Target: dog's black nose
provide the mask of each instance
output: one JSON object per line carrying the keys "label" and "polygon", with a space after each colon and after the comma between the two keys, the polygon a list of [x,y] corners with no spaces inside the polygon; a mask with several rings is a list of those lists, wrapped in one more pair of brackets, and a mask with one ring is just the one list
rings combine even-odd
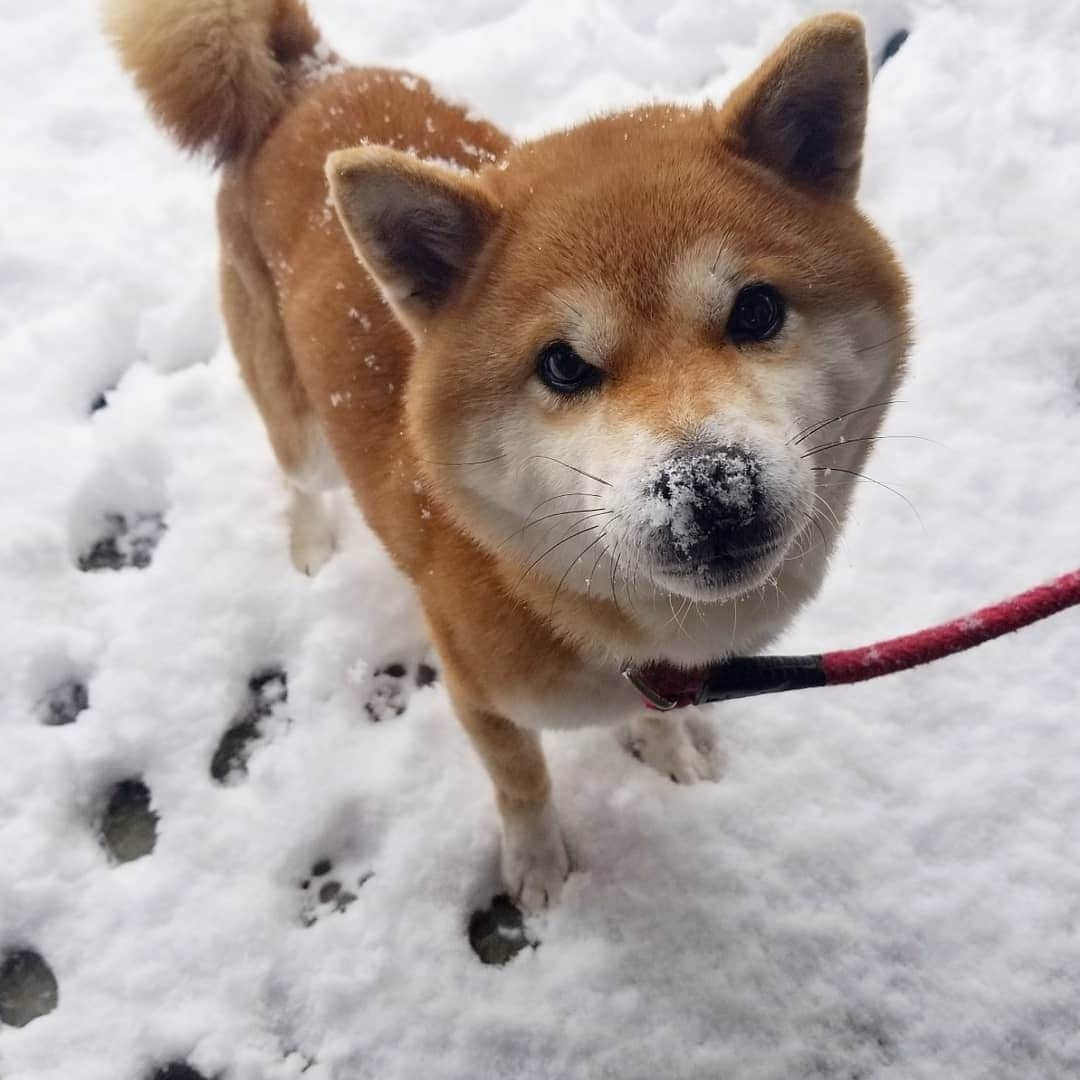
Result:
{"label": "dog's black nose", "polygon": [[660,535],[665,554],[679,561],[696,564],[742,561],[755,555],[776,536],[777,524],[769,511],[763,466],[758,458],[740,446],[724,446],[680,454],[667,462],[652,481],[651,495],[664,506]]}

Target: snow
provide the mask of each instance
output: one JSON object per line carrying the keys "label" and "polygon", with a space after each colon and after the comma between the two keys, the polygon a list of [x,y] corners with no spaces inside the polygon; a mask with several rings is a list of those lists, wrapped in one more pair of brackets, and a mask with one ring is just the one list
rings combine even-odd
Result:
{"label": "snow", "polygon": [[[1077,666],[1080,620],[1074,612],[938,665],[869,685],[730,704],[714,711],[729,769],[720,784],[678,789],[629,758],[603,730],[546,739],[576,863],[561,907],[528,927],[538,944],[500,968],[482,966],[466,940],[470,915],[496,893],[496,821],[487,782],[438,685],[414,685],[425,645],[408,589],[345,501],[337,508],[348,546],[312,581],[291,571],[276,470],[214,313],[213,178],[154,131],[81,0],[8,3],[0,81],[6,135],[0,170],[0,607],[5,645],[0,662],[0,954],[40,953],[57,979],[58,1007],[22,1027],[0,1026],[3,1080],[142,1080],[170,1060],[231,1080],[471,1077],[1003,1078],[1080,1076],[1080,807]],[[952,617],[1074,567],[1080,546],[1080,270],[1080,111],[1074,86],[1080,19],[1076,4],[872,0],[863,5],[875,49],[902,26],[912,35],[875,82],[862,202],[900,248],[915,285],[918,348],[888,430],[936,441],[883,440],[868,471],[912,500],[924,524],[890,491],[865,483],[827,587],[782,645],[796,651],[861,644]],[[691,101],[722,94],[813,4],[797,2],[471,0],[441,5],[314,0],[315,16],[343,55],[412,69],[521,136],[656,95]],[[116,784],[140,777],[151,791],[158,836],[154,853],[121,865],[102,848],[98,826]],[[208,771],[224,732],[253,705],[249,680],[280,667],[288,689],[240,774],[221,784]],[[119,515],[117,558],[150,557],[144,569],[78,569]],[[323,856],[351,902],[315,901],[308,874]]]}

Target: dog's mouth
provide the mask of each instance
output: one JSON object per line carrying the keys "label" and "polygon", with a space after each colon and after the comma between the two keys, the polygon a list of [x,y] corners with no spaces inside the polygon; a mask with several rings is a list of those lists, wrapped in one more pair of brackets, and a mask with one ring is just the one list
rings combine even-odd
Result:
{"label": "dog's mouth", "polygon": [[764,583],[781,565],[791,544],[789,536],[777,535],[751,545],[715,549],[707,557],[674,559],[668,554],[658,558],[651,570],[651,575],[656,582],[670,591],[700,599],[722,599],[744,593]]}

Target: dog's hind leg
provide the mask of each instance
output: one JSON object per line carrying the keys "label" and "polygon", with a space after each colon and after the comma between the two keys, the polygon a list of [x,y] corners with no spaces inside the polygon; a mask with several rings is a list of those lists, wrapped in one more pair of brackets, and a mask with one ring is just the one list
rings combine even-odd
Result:
{"label": "dog's hind leg", "polygon": [[335,538],[327,504],[327,492],[341,485],[342,478],[325,438],[312,417],[307,432],[307,441],[300,463],[291,471],[285,472],[290,494],[288,517],[290,532],[290,555],[295,568],[309,576],[314,575],[329,559],[335,550]]}
{"label": "dog's hind leg", "polygon": [[293,564],[301,572],[313,576],[332,555],[335,544],[325,493],[342,484],[342,476],[297,376],[277,308],[276,295],[268,274],[260,267],[242,264],[243,273],[227,259],[223,259],[221,280],[222,306],[230,339],[248,389],[260,413],[289,490],[290,553]]}

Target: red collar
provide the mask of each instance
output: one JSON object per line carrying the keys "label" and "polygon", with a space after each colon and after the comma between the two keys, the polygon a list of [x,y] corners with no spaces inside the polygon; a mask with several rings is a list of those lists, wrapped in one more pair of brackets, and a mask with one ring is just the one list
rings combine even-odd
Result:
{"label": "red collar", "polygon": [[623,676],[632,684],[642,697],[646,707],[660,711],[668,711],[701,703],[709,670],[705,668],[683,669],[663,661],[653,661],[640,666],[628,662],[622,669]]}

